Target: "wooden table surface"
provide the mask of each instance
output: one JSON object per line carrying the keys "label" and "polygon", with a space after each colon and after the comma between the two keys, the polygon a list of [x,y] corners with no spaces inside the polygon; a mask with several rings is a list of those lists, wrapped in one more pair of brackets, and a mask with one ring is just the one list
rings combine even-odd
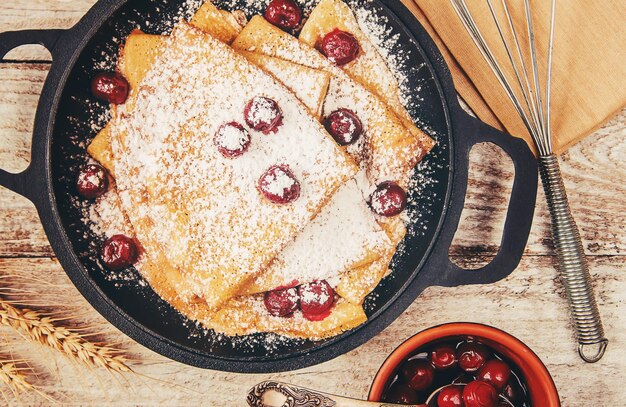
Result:
{"label": "wooden table surface", "polygon": [[[29,303],[73,318],[66,323],[72,326],[85,326],[124,348],[133,359],[134,374],[118,376],[96,369],[88,369],[22,338],[10,329],[0,328],[0,355],[28,359],[36,374],[30,377],[39,389],[65,405],[163,405],[243,406],[247,390],[257,382],[271,378],[358,398],[366,398],[372,378],[387,355],[406,338],[428,326],[453,321],[474,321],[497,326],[516,336],[530,346],[546,364],[556,383],[564,406],[618,406],[626,404],[626,273],[626,183],[626,111],[622,111],[617,117],[561,157],[564,178],[590,263],[596,295],[610,345],[604,359],[595,365],[585,364],[578,358],[564,291],[554,267],[548,216],[543,193],[539,194],[536,215],[526,251],[520,265],[509,278],[492,285],[427,289],[397,321],[369,342],[353,351],[326,363],[298,371],[267,375],[231,374],[194,368],[168,360],[136,344],[104,321],[79,294],[56,261],[32,203],[0,187],[0,278],[8,277],[26,290],[22,295]],[[476,267],[489,261],[496,253],[512,178],[512,167],[509,158],[492,145],[479,145],[472,151],[470,182],[465,211],[451,254],[456,262],[467,267]],[[0,64],[0,167],[12,171],[24,170],[29,160],[31,131],[38,96],[50,64],[50,55],[39,46],[26,46],[11,52]],[[96,0],[13,0],[0,2],[0,31],[34,28],[68,28],[79,19]],[[48,405],[48,401],[35,394],[22,394],[12,405]]]}

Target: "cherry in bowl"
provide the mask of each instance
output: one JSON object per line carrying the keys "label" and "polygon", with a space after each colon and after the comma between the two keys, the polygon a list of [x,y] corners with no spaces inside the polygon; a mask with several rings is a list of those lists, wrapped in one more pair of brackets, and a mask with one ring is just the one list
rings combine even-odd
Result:
{"label": "cherry in bowl", "polygon": [[526,384],[520,372],[516,370],[513,364],[495,350],[471,337],[454,337],[447,339],[433,342],[415,350],[400,363],[382,395],[382,401],[398,403],[425,404],[441,407],[498,407],[504,402],[508,406],[531,407]]}
{"label": "cherry in bowl", "polygon": [[452,385],[442,389],[439,393],[437,397],[437,406],[442,407],[464,407],[463,394],[463,386],[457,385]]}

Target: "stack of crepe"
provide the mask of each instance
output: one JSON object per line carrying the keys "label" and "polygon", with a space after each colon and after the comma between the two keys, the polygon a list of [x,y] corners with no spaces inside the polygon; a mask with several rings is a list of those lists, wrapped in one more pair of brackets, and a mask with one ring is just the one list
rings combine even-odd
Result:
{"label": "stack of crepe", "polygon": [[[116,182],[102,199],[115,203],[144,251],[136,268],[160,296],[187,317],[228,336],[268,331],[290,337],[317,339],[332,336],[355,327],[366,320],[362,302],[388,272],[390,260],[407,230],[400,216],[385,218],[372,213],[366,199],[380,181],[393,181],[405,187],[415,165],[433,146],[434,142],[415,126],[400,100],[397,80],[374,44],[364,34],[350,8],[342,0],[321,0],[296,38],[256,15],[246,22],[239,16],[205,3],[188,22],[180,22],[169,36],[149,35],[137,30],[131,33],[120,50],[117,69],[129,82],[131,91],[126,104],[112,108],[112,119],[87,148],[90,155],[107,169]],[[264,148],[253,149],[236,160],[226,160],[213,153],[212,136],[220,124],[254,93],[261,93],[280,102],[286,121],[276,134],[263,139]],[[297,311],[289,318],[271,316],[263,306],[263,292],[325,279],[338,295],[328,317],[312,322]],[[303,194],[294,205],[275,205],[253,197],[257,191],[244,191],[242,179],[274,160],[288,161],[291,167],[298,168]],[[324,117],[338,108],[348,108],[360,118],[364,131],[358,143],[344,148],[337,145],[321,124]],[[339,68],[316,49],[324,35],[337,27],[357,37],[361,50],[357,59]]]}

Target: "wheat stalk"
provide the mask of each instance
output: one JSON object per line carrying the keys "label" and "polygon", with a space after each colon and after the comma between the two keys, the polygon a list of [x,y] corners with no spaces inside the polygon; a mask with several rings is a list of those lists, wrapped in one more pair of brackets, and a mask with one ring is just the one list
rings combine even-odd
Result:
{"label": "wheat stalk", "polygon": [[[0,382],[5,384],[17,401],[20,394],[28,392],[33,392],[39,395],[46,400],[52,403],[56,403],[58,401],[42,391],[30,382],[27,375],[23,371],[33,371],[29,366],[29,368],[19,367],[18,364],[25,362],[22,360],[16,360],[12,358],[7,359],[0,359]],[[9,400],[3,391],[0,391],[0,394],[4,400],[8,404]]]}
{"label": "wheat stalk", "polygon": [[8,362],[0,361],[0,381],[9,387],[14,394],[35,390],[34,386],[29,382],[25,374],[12,362]]}
{"label": "wheat stalk", "polygon": [[88,366],[102,367],[110,371],[119,372],[134,372],[126,363],[126,358],[120,354],[118,349],[93,343],[84,339],[84,337],[62,326],[55,325],[55,320],[34,310],[16,308],[7,301],[0,298],[0,323],[13,328],[30,339],[43,345],[48,346]]}

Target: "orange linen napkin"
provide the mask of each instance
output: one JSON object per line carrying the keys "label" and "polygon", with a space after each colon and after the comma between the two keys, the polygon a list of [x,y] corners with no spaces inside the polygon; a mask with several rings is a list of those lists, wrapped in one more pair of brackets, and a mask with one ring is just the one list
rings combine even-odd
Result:
{"label": "orange linen napkin", "polygon": [[[551,116],[553,151],[558,154],[591,133],[626,106],[626,26],[623,19],[626,14],[626,2],[622,0],[587,1],[579,0],[557,1],[555,40],[553,59]],[[402,0],[433,38],[446,60],[454,78],[456,89],[466,102],[482,120],[513,135],[523,137],[534,150],[531,138],[503,89],[469,36],[449,0]],[[539,57],[541,83],[545,85],[546,50],[549,37],[549,23],[551,0],[533,0],[531,4]],[[475,20],[495,52],[498,60],[508,67],[508,60],[485,0],[469,0],[468,4]],[[508,0],[519,36],[527,39],[522,0]],[[501,6],[501,1],[493,1],[494,5]]]}

